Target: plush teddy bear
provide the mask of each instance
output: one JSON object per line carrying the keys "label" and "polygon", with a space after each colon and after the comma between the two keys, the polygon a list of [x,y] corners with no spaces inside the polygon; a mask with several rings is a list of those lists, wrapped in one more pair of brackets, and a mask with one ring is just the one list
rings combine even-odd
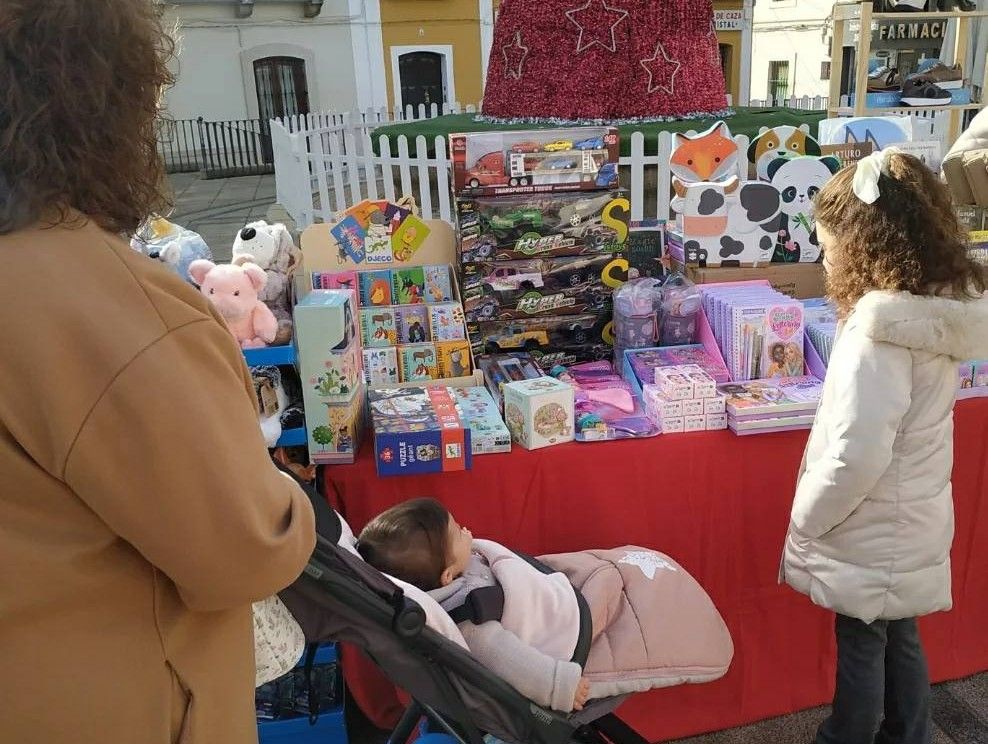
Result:
{"label": "plush teddy bear", "polygon": [[301,260],[301,253],[295,245],[287,228],[281,223],[269,224],[264,221],[256,221],[248,224],[239,232],[234,242],[232,254],[234,258],[247,254],[267,273],[267,283],[259,298],[270,308],[278,321],[278,332],[274,343],[279,345],[289,343],[292,335],[292,277]]}
{"label": "plush teddy bear", "polygon": [[194,260],[212,260],[212,254],[207,244],[198,233],[170,222],[159,216],[148,221],[131,240],[131,247],[153,259],[161,261],[184,280],[189,282],[189,267]]}
{"label": "plush teddy bear", "polygon": [[209,298],[221,316],[225,319],[230,330],[242,348],[257,348],[266,346],[275,340],[279,324],[272,312],[259,298],[259,292],[264,288],[267,278],[266,273],[245,254],[234,259],[232,264],[217,265],[208,260],[193,260],[189,270],[190,277],[199,287],[201,293]]}

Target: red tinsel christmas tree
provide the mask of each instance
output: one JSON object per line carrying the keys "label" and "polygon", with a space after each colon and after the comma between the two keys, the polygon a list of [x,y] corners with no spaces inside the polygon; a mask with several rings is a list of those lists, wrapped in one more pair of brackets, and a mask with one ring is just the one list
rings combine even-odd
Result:
{"label": "red tinsel christmas tree", "polygon": [[503,0],[500,6],[489,64],[483,111],[486,116],[505,119],[574,120],[615,120],[683,117],[722,111],[727,106],[711,0]]}

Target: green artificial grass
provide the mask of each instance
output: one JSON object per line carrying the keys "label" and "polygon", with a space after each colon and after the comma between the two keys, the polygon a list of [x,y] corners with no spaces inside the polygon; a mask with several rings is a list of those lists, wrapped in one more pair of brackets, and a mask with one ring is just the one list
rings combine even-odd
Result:
{"label": "green artificial grass", "polygon": [[[404,134],[409,140],[409,151],[412,156],[418,155],[415,149],[415,137],[422,136],[426,137],[429,155],[434,156],[434,143],[437,136],[447,137],[454,133],[489,131],[546,129],[559,128],[559,125],[519,124],[503,124],[476,120],[476,114],[453,114],[427,119],[398,123],[379,127],[372,132],[372,139],[376,155],[380,154],[378,138],[386,134],[391,140],[392,156],[397,156],[397,137]],[[811,134],[816,137],[818,123],[827,117],[827,111],[803,111],[786,108],[756,108],[736,107],[734,116],[724,118],[733,135],[745,134],[750,138],[756,137],[762,127],[795,126],[809,124]],[[640,130],[645,136],[645,153],[654,153],[657,148],[657,137],[660,132],[685,132],[691,130],[702,131],[716,122],[720,118],[705,118],[663,122],[651,122],[620,125],[621,145],[621,156],[630,156],[631,134]]]}

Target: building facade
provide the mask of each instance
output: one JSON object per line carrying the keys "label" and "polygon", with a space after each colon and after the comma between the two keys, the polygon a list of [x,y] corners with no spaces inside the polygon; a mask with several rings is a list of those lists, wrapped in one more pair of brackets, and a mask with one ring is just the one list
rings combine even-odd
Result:
{"label": "building facade", "polygon": [[754,40],[751,67],[751,99],[779,102],[791,96],[825,96],[829,95],[830,65],[830,16],[834,4],[833,0],[759,0],[754,7]]}
{"label": "building facade", "polygon": [[[450,103],[478,104],[482,99],[496,15],[500,0],[233,0],[171,0],[166,6],[166,22],[177,28],[180,42],[175,68],[179,82],[166,94],[166,107],[172,118],[218,120],[262,119],[323,111],[348,111]],[[751,56],[752,0],[714,0],[725,77],[734,103],[746,101]]]}

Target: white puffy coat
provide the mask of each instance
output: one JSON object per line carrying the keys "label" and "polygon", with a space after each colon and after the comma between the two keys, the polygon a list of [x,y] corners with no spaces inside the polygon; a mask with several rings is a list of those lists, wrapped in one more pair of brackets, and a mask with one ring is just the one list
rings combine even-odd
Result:
{"label": "white puffy coat", "polygon": [[781,578],[821,606],[866,622],[919,616],[951,608],[950,548],[953,536],[953,507],[950,481],[953,461],[953,408],[958,382],[958,360],[988,359],[988,298],[969,302],[899,293],[873,292],[861,299],[840,333],[833,350],[820,405],[799,477],[784,554]]}

